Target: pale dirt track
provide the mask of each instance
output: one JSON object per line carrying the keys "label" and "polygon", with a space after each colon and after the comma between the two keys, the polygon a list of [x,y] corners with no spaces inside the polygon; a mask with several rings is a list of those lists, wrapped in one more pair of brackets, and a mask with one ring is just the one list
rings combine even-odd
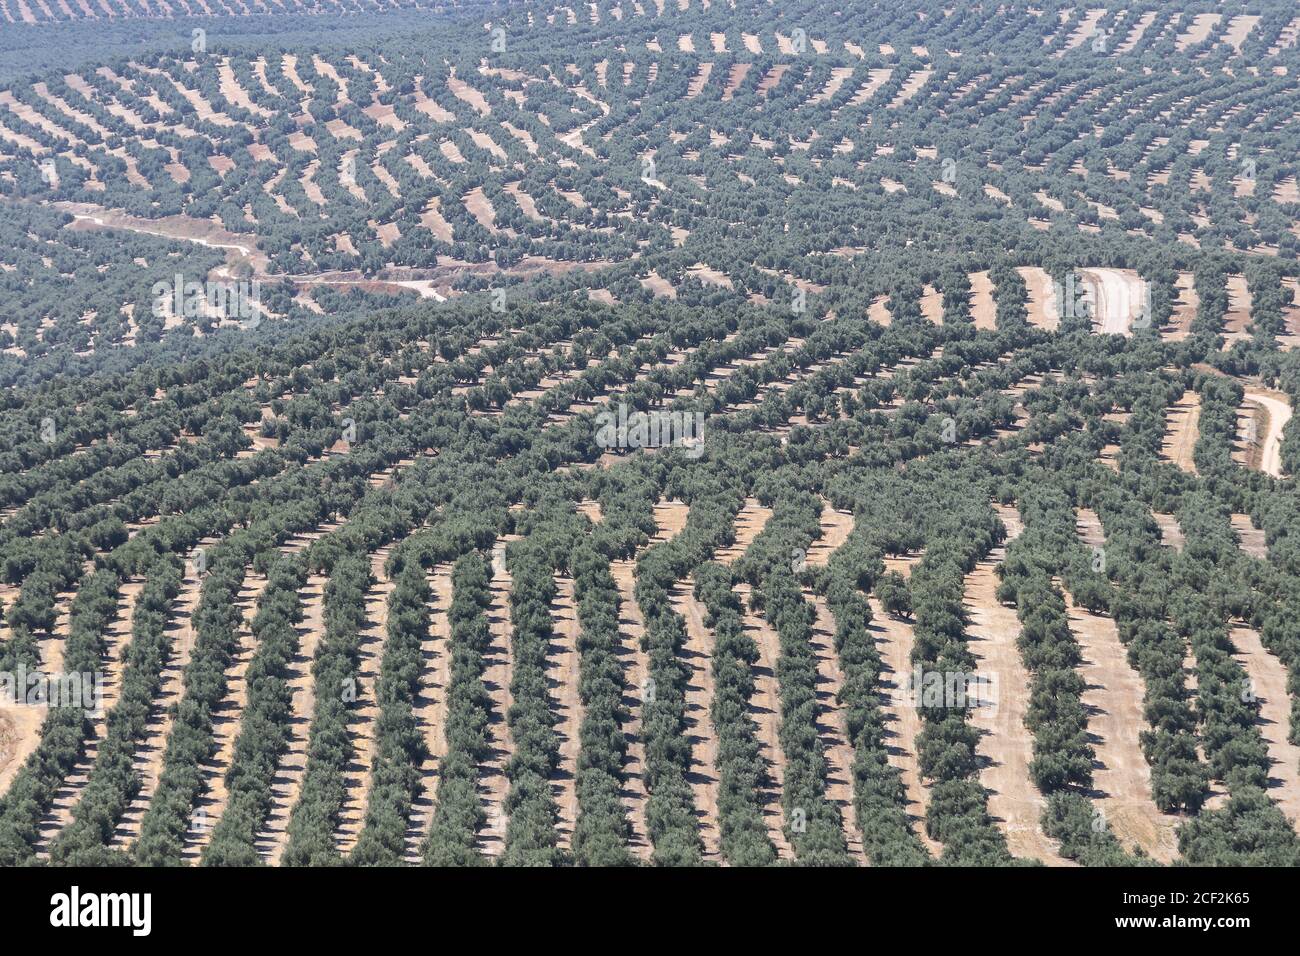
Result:
{"label": "pale dirt track", "polygon": [[320,641],[325,632],[324,613],[324,594],[327,581],[325,575],[317,573],[309,577],[299,594],[302,602],[303,618],[296,628],[299,636],[299,649],[291,663],[288,683],[292,696],[288,750],[282,758],[272,784],[272,800],[270,812],[254,844],[265,862],[278,866],[287,846],[289,817],[297,802],[306,768],[311,723],[315,712],[315,689],[312,668]]}
{"label": "pale dirt track", "polygon": [[351,706],[348,731],[355,751],[345,771],[345,797],[336,834],[336,844],[341,854],[348,855],[354,848],[365,822],[380,713],[378,684],[388,632],[388,601],[396,585],[387,576],[385,568],[391,549],[386,547],[371,554],[370,571],[374,583],[365,598],[367,626],[361,634],[360,655],[355,702]]}
{"label": "pale dirt track", "polygon": [[490,586],[491,602],[487,612],[492,643],[484,659],[483,681],[490,699],[490,712],[487,732],[490,754],[480,770],[478,788],[483,800],[487,822],[477,835],[476,849],[489,856],[499,856],[504,850],[508,821],[506,801],[510,785],[506,768],[513,749],[507,719],[512,704],[513,648],[510,597],[512,578],[506,565],[504,547],[518,537],[510,534],[498,542],[494,555]]}
{"label": "pale dirt track", "polygon": [[1176,817],[1160,813],[1152,799],[1150,770],[1139,744],[1138,731],[1146,726],[1143,710],[1145,687],[1141,676],[1130,667],[1114,621],[1078,607],[1067,593],[1067,610],[1070,628],[1080,646],[1083,658],[1079,671],[1088,686],[1081,699],[1089,713],[1089,735],[1096,752],[1093,777],[1097,800],[1112,832],[1128,848],[1140,847],[1161,863],[1169,863],[1177,856]]}
{"label": "pale dirt track", "polygon": [[717,551],[713,560],[729,565],[739,558],[763,529],[772,515],[772,511],[761,505],[756,499],[748,498],[736,518],[735,527],[735,541],[730,545]]}
{"label": "pale dirt track", "polygon": [[[704,623],[706,611],[694,596],[694,580],[689,578],[676,584],[671,593],[672,609],[683,617],[688,638],[682,652],[691,671],[686,692],[686,713],[692,747],[692,768],[689,776],[707,859],[719,860],[720,836],[717,805],[719,785],[717,773],[718,740],[711,713],[715,692],[713,673],[713,636]],[[771,659],[755,666],[756,693],[751,716],[768,719],[772,726],[770,733],[765,734],[763,720],[759,719],[759,739],[769,738],[763,757],[773,772],[775,786],[765,801],[765,817],[770,835],[784,856],[790,855],[782,834],[777,833],[780,827],[779,744],[774,745],[779,712],[779,699],[775,685],[775,652],[769,644],[767,653]],[[772,512],[751,498],[746,500],[736,519],[734,544],[715,552],[714,560],[729,565],[741,556],[770,519]],[[745,624],[763,653],[763,629],[747,618]],[[760,702],[765,696],[771,699],[766,707]]]}
{"label": "pale dirt track", "polygon": [[1225,348],[1230,348],[1235,341],[1249,337],[1253,305],[1253,301],[1246,278],[1239,275],[1231,275],[1227,277],[1228,307],[1224,325]]}
{"label": "pale dirt track", "polygon": [[431,824],[436,797],[441,759],[446,752],[445,722],[451,659],[450,626],[447,613],[452,599],[452,566],[448,563],[436,565],[429,575],[430,596],[428,604],[430,626],[428,638],[421,647],[422,664],[417,698],[414,703],[414,713],[429,754],[420,767],[421,791],[413,802],[406,837],[404,857],[407,863],[416,864],[420,861],[420,851]]}
{"label": "pale dirt track", "polygon": [[856,816],[852,770],[856,753],[849,740],[840,694],[844,678],[834,643],[835,621],[823,597],[805,588],[804,598],[812,604],[816,615],[811,641],[817,664],[817,728],[827,759],[826,797],[839,808],[846,844],[850,854],[860,865],[868,865]]}
{"label": "pale dirt track", "polygon": [[[972,710],[970,724],[981,732],[976,751],[983,764],[979,779],[988,791],[988,810],[1006,834],[1009,849],[1013,856],[1040,860],[1049,865],[1072,865],[1060,855],[1058,844],[1043,832],[1040,820],[1047,801],[1033,783],[1028,767],[1033,757],[1033,738],[1025,723],[1029,700],[1030,677],[1016,643],[1021,628],[1015,609],[1001,604],[995,595],[1000,581],[994,569],[1005,559],[1005,544],[992,550],[965,579],[965,605],[969,618],[967,637],[981,678],[990,679],[989,690],[997,707],[982,707]],[[1008,542],[1017,538],[1023,525],[1014,509],[999,506],[997,510],[1008,530]]]}
{"label": "pale dirt track", "polygon": [[227,694],[213,715],[213,735],[218,750],[213,761],[200,764],[200,771],[205,779],[205,789],[196,802],[196,810],[202,810],[204,826],[193,827],[186,835],[183,857],[192,862],[196,861],[209,842],[214,828],[223,816],[229,797],[225,778],[232,759],[248,696],[246,674],[256,647],[252,627],[257,601],[267,584],[266,577],[249,569],[236,600],[241,613],[237,646],[226,674]]}
{"label": "pale dirt track", "polygon": [[1099,518],[1094,510],[1086,508],[1079,508],[1076,517],[1076,530],[1082,542],[1090,548],[1104,548],[1106,543],[1106,535]]}
{"label": "pale dirt track", "polygon": [[186,562],[186,573],[165,629],[169,639],[169,656],[160,674],[160,692],[150,708],[145,737],[135,755],[132,769],[141,781],[140,790],[125,810],[115,832],[111,845],[123,849],[138,838],[143,817],[156,790],[163,768],[166,748],[172,726],[174,707],[179,704],[184,692],[183,674],[189,663],[196,636],[193,619],[201,594],[201,580],[194,572],[191,562]]}
{"label": "pale dirt track", "polygon": [[820,518],[821,536],[809,546],[806,560],[809,567],[825,567],[833,553],[846,542],[854,527],[854,516],[850,513],[834,509],[828,501],[823,500],[823,510]]}
{"label": "pale dirt track", "polygon": [[1163,546],[1170,547],[1178,551],[1182,550],[1185,544],[1185,538],[1176,517],[1172,515],[1153,512],[1152,517],[1160,528]]}
{"label": "pale dirt track", "polygon": [[689,671],[685,697],[687,732],[692,754],[692,766],[687,778],[691,788],[706,860],[720,861],[720,836],[717,805],[719,786],[717,771],[718,741],[710,710],[714,696],[714,684],[712,670],[713,637],[704,624],[704,610],[694,596],[694,579],[688,578],[677,583],[671,591],[672,609],[684,619],[687,640],[681,655]]}
{"label": "pale dirt track", "polygon": [[[624,729],[627,751],[624,767],[625,784],[622,795],[632,829],[629,847],[639,859],[648,860],[652,852],[646,815],[645,748],[642,732],[642,708],[649,681],[649,659],[643,644],[645,629],[644,617],[635,597],[635,565],[644,549],[632,558],[611,561],[611,572],[619,592],[620,611],[619,615],[620,649],[625,682],[624,703],[630,715]],[[670,500],[657,503],[654,508],[655,532],[646,547],[667,541],[684,530],[690,509],[684,502]]]}
{"label": "pale dirt track", "polygon": [[1049,331],[1058,330],[1060,319],[1057,307],[1056,291],[1050,276],[1045,270],[1037,267],[1019,267],[1016,271],[1020,274],[1026,285],[1028,293],[1028,300],[1026,304],[1028,323],[1034,326]]}
{"label": "pale dirt track", "polygon": [[1180,298],[1174,303],[1171,324],[1161,329],[1162,338],[1168,341],[1182,341],[1190,335],[1190,328],[1199,308],[1199,297],[1194,285],[1194,275],[1190,273],[1179,273],[1176,286]]}
{"label": "pale dirt track", "polygon": [[971,285],[971,314],[976,330],[996,330],[996,305],[993,295],[993,284],[987,272],[983,271],[968,275]]}
{"label": "pale dirt track", "polygon": [[776,669],[780,654],[779,636],[763,616],[750,608],[751,589],[744,583],[735,588],[743,608],[742,623],[745,632],[754,642],[758,650],[758,659],[752,668],[756,689],[749,703],[749,715],[756,725],[761,758],[768,769],[770,781],[764,795],[763,818],[780,859],[789,860],[795,856],[784,831],[784,814],[780,798],[784,791],[785,759],[779,736],[782,719],[779,686]]}
{"label": "pale dirt track", "polygon": [[580,655],[578,649],[580,626],[578,621],[574,579],[558,574],[555,578],[557,590],[552,608],[553,628],[553,642],[547,653],[546,678],[552,699],[552,710],[559,718],[556,730],[559,740],[559,766],[551,778],[552,792],[558,808],[559,847],[570,850],[578,814],[577,777],[581,741],[580,734],[583,712],[579,691],[579,677]]}
{"label": "pale dirt track", "polygon": [[108,716],[120,697],[123,673],[132,636],[132,619],[136,602],[144,586],[143,581],[130,581],[122,586],[118,601],[117,612],[105,632],[106,651],[101,664],[103,683],[101,706],[92,721],[91,733],[86,741],[82,755],[55,795],[49,811],[40,826],[37,845],[38,857],[47,855],[50,844],[72,820],[74,807],[79,802],[98,755],[100,743],[106,734]]}
{"label": "pale dirt track", "polygon": [[1173,405],[1167,410],[1165,435],[1162,445],[1162,455],[1185,472],[1196,474],[1194,459],[1194,449],[1199,436],[1200,394],[1189,390]]}
{"label": "pale dirt track", "polygon": [[624,728],[627,750],[623,767],[624,785],[622,796],[633,831],[628,846],[639,859],[649,860],[651,851],[646,814],[645,749],[642,734],[642,707],[648,679],[648,656],[642,646],[645,630],[644,618],[635,598],[635,558],[611,561],[611,572],[619,592],[619,617],[620,655],[624,672],[625,687],[623,703],[628,709],[629,716]]}
{"label": "pale dirt track", "polygon": [[912,673],[911,654],[914,638],[911,624],[886,613],[875,596],[868,598],[873,618],[869,628],[882,659],[881,690],[887,722],[884,740],[888,762],[899,770],[907,798],[906,812],[914,830],[931,855],[938,858],[943,848],[926,833],[924,823],[929,801],[929,792],[921,777],[916,754],[916,740],[921,728],[920,712],[911,703],[909,684]]}
{"label": "pale dirt track", "polygon": [[[848,736],[844,710],[839,697],[844,679],[834,641],[836,624],[824,597],[805,587],[804,596],[814,609],[816,615],[811,641],[817,663],[817,728],[827,759],[827,798],[839,807],[847,847],[855,860],[862,865],[868,864],[856,818],[852,771],[855,753]],[[820,519],[821,535],[809,548],[806,561],[809,567],[825,567],[836,550],[846,542],[855,527],[852,513],[835,509],[828,500],[823,499]]]}
{"label": "pale dirt track", "polygon": [[1285,665],[1265,649],[1258,631],[1243,625],[1232,628],[1230,637],[1237,652],[1235,656],[1248,675],[1251,691],[1259,702],[1260,710],[1257,726],[1267,745],[1271,762],[1268,785],[1270,795],[1294,827],[1300,826],[1300,747],[1289,742],[1291,699],[1287,691],[1288,677]]}
{"label": "pale dirt track", "polygon": [[[1127,847],[1139,846],[1161,862],[1170,862],[1176,855],[1175,817],[1158,812],[1151,795],[1150,768],[1140,747],[1137,730],[1145,726],[1144,712],[1145,686],[1142,676],[1130,666],[1114,620],[1075,605],[1071,596],[1066,594],[1069,624],[1082,650],[1084,659],[1079,669],[1088,687],[1082,699],[1089,712],[1089,733],[1097,753],[1094,768],[1094,788],[1101,796],[1099,802],[1113,831]],[[1076,529],[1080,539],[1087,547],[1103,548],[1107,539],[1096,512],[1082,507],[1077,513]]]}
{"label": "pale dirt track", "polygon": [[16,776],[39,743],[41,727],[45,716],[45,708],[33,706],[9,706],[0,707],[0,796],[4,795]]}
{"label": "pale dirt track", "polygon": [[932,287],[927,285],[924,290],[920,305],[922,313],[926,319],[936,326],[941,326],[943,322],[943,307],[942,294]]}
{"label": "pale dirt track", "polygon": [[1140,318],[1145,300],[1145,283],[1133,269],[1088,269],[1080,272],[1084,279],[1087,296],[1093,307],[1094,331],[1105,334],[1118,334],[1131,337],[1134,322]]}
{"label": "pale dirt track", "polygon": [[1282,393],[1267,392],[1260,390],[1248,390],[1245,394],[1246,406],[1254,406],[1261,411],[1265,424],[1257,429],[1261,439],[1258,454],[1250,457],[1250,466],[1272,477],[1280,479],[1284,476],[1281,461],[1283,430],[1293,414],[1288,398]]}
{"label": "pale dirt track", "polygon": [[1238,539],[1240,549],[1249,556],[1261,559],[1267,559],[1267,544],[1265,532],[1260,529],[1255,528],[1249,514],[1234,513],[1231,517],[1231,522]]}

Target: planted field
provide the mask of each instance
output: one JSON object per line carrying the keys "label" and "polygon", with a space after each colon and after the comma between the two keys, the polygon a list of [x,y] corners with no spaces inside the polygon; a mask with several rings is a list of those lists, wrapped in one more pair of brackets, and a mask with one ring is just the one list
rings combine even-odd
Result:
{"label": "planted field", "polygon": [[1283,0],[1184,10],[1024,4],[680,2],[437,5],[0,4],[8,32],[0,66],[0,381],[0,691],[33,674],[38,690],[0,701],[0,865],[282,866],[957,866],[1300,865],[1295,627],[1300,306],[1296,16]]}

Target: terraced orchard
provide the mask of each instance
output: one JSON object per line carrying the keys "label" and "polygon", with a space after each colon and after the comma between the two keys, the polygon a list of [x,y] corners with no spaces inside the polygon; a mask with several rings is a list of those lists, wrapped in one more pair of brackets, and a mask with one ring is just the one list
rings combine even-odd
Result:
{"label": "terraced orchard", "polygon": [[612,0],[589,3],[57,3],[0,1],[0,333],[0,864],[545,866],[1300,865],[1300,432],[1291,415],[1300,397],[1300,15],[1291,1],[998,4]]}

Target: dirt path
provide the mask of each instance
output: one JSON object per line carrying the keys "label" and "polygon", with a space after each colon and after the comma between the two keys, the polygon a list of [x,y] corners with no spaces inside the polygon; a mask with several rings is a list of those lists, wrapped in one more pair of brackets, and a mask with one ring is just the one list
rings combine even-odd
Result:
{"label": "dirt path", "polygon": [[297,626],[300,647],[291,664],[288,684],[292,694],[292,701],[287,753],[282,757],[272,785],[272,802],[270,811],[256,842],[256,848],[266,862],[278,866],[287,845],[287,828],[291,812],[298,798],[306,768],[310,728],[315,710],[315,689],[312,668],[319,643],[324,634],[324,593],[327,580],[325,575],[319,573],[310,575],[300,593],[304,620]]}
{"label": "dirt path", "polygon": [[102,695],[82,755],[55,795],[51,806],[39,828],[39,836],[35,844],[38,856],[45,857],[52,842],[72,820],[74,807],[80,800],[98,756],[100,743],[106,735],[108,715],[120,699],[123,672],[132,635],[132,620],[136,602],[145,584],[137,579],[123,584],[120,590],[116,613],[105,632],[106,650],[99,669],[103,676]]}
{"label": "dirt path", "polygon": [[717,562],[729,565],[742,555],[765,526],[773,512],[759,503],[756,499],[747,498],[736,518],[735,527],[735,541],[730,545],[715,552],[714,558]]}
{"label": "dirt path", "polygon": [[1224,324],[1224,349],[1230,348],[1235,341],[1249,337],[1253,306],[1252,298],[1246,278],[1240,275],[1228,275],[1226,281],[1228,300],[1228,306]]}
{"label": "dirt path", "polygon": [[551,780],[551,787],[558,809],[559,846],[564,849],[570,849],[578,815],[577,776],[581,743],[580,733],[583,711],[579,690],[580,676],[580,655],[578,649],[580,626],[578,619],[574,579],[568,576],[555,575],[557,589],[552,609],[554,623],[553,642],[547,650],[546,663],[547,684],[553,697],[552,708],[559,718],[556,730],[559,737],[559,765]]}
{"label": "dirt path", "polygon": [[1189,474],[1196,474],[1194,451],[1199,434],[1200,398],[1199,393],[1189,390],[1167,410],[1165,435],[1162,445],[1162,456]]}
{"label": "dirt path", "polygon": [[1019,267],[1016,271],[1020,274],[1027,287],[1028,299],[1026,304],[1027,320],[1030,325],[1049,331],[1058,330],[1060,319],[1057,308],[1056,291],[1050,275],[1043,269],[1036,267]]}
{"label": "dirt path", "polygon": [[[1188,642],[1184,639],[1184,661],[1183,676],[1192,706],[1196,706],[1199,688],[1196,656]],[[1211,779],[1203,809],[1214,810],[1222,808],[1228,802],[1229,794],[1221,780]],[[1195,747],[1197,761],[1207,763],[1204,750],[1203,741],[1198,738]]]}
{"label": "dirt path", "polygon": [[1119,334],[1127,337],[1131,336],[1134,322],[1142,316],[1146,300],[1145,283],[1136,271],[1129,269],[1087,269],[1080,272],[1084,280],[1086,298],[1093,304],[1093,331],[1104,334]]}
{"label": "dirt path", "polygon": [[692,766],[687,778],[693,793],[693,800],[704,846],[704,859],[720,863],[720,836],[717,805],[719,786],[717,771],[718,740],[710,709],[715,695],[712,668],[713,636],[704,624],[704,609],[694,597],[694,579],[688,578],[674,585],[670,597],[673,610],[684,619],[687,638],[681,654],[689,673],[685,694],[685,714],[692,754]]}
{"label": "dirt path", "polygon": [[[717,772],[718,740],[710,712],[715,694],[713,674],[713,635],[704,624],[705,610],[694,597],[694,580],[690,578],[675,584],[671,592],[672,609],[684,619],[687,637],[683,655],[691,672],[685,694],[686,714],[692,748],[692,768],[688,778],[693,791],[696,813],[699,818],[706,859],[720,861],[720,837],[717,806],[719,783]],[[776,691],[775,662],[777,653],[768,642],[768,659],[755,666],[756,685],[754,717],[758,720],[760,745],[767,739],[763,755],[774,778],[774,790],[768,797],[764,815],[771,835],[784,859],[793,857],[781,829],[779,744],[775,738],[780,712]],[[736,541],[715,553],[715,560],[729,564],[742,555],[773,514],[753,498],[747,499],[736,519]],[[750,632],[762,654],[764,642],[760,627]],[[745,625],[747,630],[756,626],[747,611]],[[765,719],[771,726],[765,734]]]}
{"label": "dirt path", "polygon": [[479,791],[483,799],[487,822],[477,835],[476,848],[481,853],[495,857],[504,851],[508,820],[506,802],[510,784],[505,770],[513,750],[507,718],[512,702],[513,651],[510,597],[513,582],[505,562],[505,547],[519,536],[510,535],[499,541],[494,550],[490,586],[491,602],[487,612],[492,643],[484,659],[483,680],[489,695],[490,712],[487,732],[490,754],[479,773]]}
{"label": "dirt path", "polygon": [[816,694],[818,735],[824,748],[827,761],[827,798],[839,808],[847,847],[851,855],[859,865],[868,865],[857,820],[854,800],[852,771],[855,755],[846,727],[846,714],[839,697],[844,680],[834,643],[835,621],[823,597],[805,588],[804,596],[814,609],[816,615],[811,640],[817,664]]}
{"label": "dirt path", "polygon": [[784,831],[785,814],[782,805],[786,761],[779,734],[782,719],[780,691],[776,670],[780,654],[780,637],[763,615],[755,612],[750,608],[751,588],[745,583],[735,587],[743,608],[742,627],[758,648],[758,658],[752,669],[756,688],[749,702],[749,714],[757,726],[757,737],[761,758],[769,771],[770,785],[764,799],[763,816],[769,835],[781,860],[794,860],[794,853]]}
{"label": "dirt path", "polygon": [[854,527],[854,517],[852,513],[834,509],[829,502],[823,499],[823,508],[820,520],[821,536],[809,546],[806,562],[811,567],[825,567],[833,553],[846,542]]}
{"label": "dirt path", "polygon": [[1099,804],[1113,833],[1128,848],[1140,847],[1157,860],[1165,864],[1177,857],[1176,817],[1160,813],[1152,799],[1149,767],[1140,747],[1138,733],[1146,724],[1142,708],[1146,690],[1141,676],[1130,667],[1114,621],[1075,605],[1071,596],[1066,595],[1069,626],[1081,648],[1083,660],[1078,670],[1088,686],[1081,699],[1089,713],[1089,735],[1095,748],[1094,785]]}
{"label": "dirt path", "polygon": [[1281,448],[1284,428],[1293,414],[1286,394],[1252,389],[1245,392],[1245,406],[1256,408],[1255,419],[1259,445],[1257,454],[1248,449],[1248,463],[1250,467],[1280,480],[1284,475],[1281,462]]}
{"label": "dirt path", "polygon": [[[70,635],[71,607],[76,595],[76,583],[73,590],[61,592],[55,596],[54,609],[54,624],[48,632],[37,631],[37,646],[41,672],[48,676],[64,675],[64,665],[65,645]],[[88,574],[93,568],[93,564],[83,568],[83,574]]]}
{"label": "dirt path", "polygon": [[1261,705],[1257,726],[1267,745],[1271,763],[1268,785],[1270,795],[1294,827],[1300,828],[1300,747],[1289,741],[1291,698],[1287,691],[1288,677],[1285,666],[1277,657],[1266,650],[1258,632],[1244,625],[1237,625],[1232,630],[1230,636],[1237,652],[1235,656],[1249,677],[1251,691]]}
{"label": "dirt path", "polygon": [[[845,712],[840,700],[840,690],[844,685],[844,673],[840,669],[840,657],[835,648],[835,621],[823,597],[806,588],[802,595],[812,605],[816,615],[811,642],[816,659],[816,697],[818,701],[818,734],[826,751],[827,769],[827,799],[839,806],[848,851],[859,864],[867,865],[867,858],[862,846],[862,832],[858,829],[857,808],[853,800],[853,770],[854,752],[845,723]],[[810,546],[807,561],[810,567],[825,567],[831,556],[853,534],[853,512],[834,510],[829,501],[822,500],[822,536]]]}
{"label": "dirt path", "polygon": [[[1047,800],[1033,783],[1029,769],[1033,754],[1033,736],[1025,725],[1031,679],[1016,644],[1021,628],[1015,609],[999,602],[995,593],[1000,582],[995,569],[1007,557],[1005,544],[991,551],[965,579],[965,604],[969,615],[968,638],[980,678],[991,680],[990,693],[996,706],[973,709],[970,722],[981,734],[976,748],[983,765],[979,778],[988,791],[989,812],[1004,828],[1010,852],[1017,857],[1037,859],[1049,865],[1071,865],[1059,854],[1059,845],[1042,831],[1041,818]],[[1008,544],[1023,530],[1018,513],[1012,508],[998,507],[999,515],[1008,530]]]}
{"label": "dirt path", "polygon": [[623,768],[625,783],[622,797],[627,807],[632,830],[628,848],[640,859],[649,860],[651,852],[646,815],[645,752],[641,723],[643,700],[648,679],[648,656],[642,648],[645,626],[643,615],[635,599],[635,558],[611,561],[611,572],[619,592],[619,614],[620,654],[624,671],[625,689],[623,701],[629,715],[623,730],[628,748]]}
{"label": "dirt path", "polygon": [[1091,548],[1104,548],[1106,543],[1106,535],[1098,515],[1092,509],[1079,508],[1076,515],[1076,532],[1085,545]]}
{"label": "dirt path", "polygon": [[429,753],[420,768],[421,792],[413,801],[406,837],[405,861],[415,866],[421,861],[420,852],[432,821],[436,801],[440,764],[447,748],[445,732],[447,697],[451,663],[449,610],[452,598],[452,564],[444,563],[434,567],[429,577],[431,593],[428,605],[430,620],[429,640],[421,647],[422,665],[419,684],[419,694],[414,704],[414,713]]}
{"label": "dirt path", "polygon": [[1181,552],[1185,544],[1185,538],[1175,515],[1153,512],[1152,517],[1160,528],[1163,546],[1169,547]]}
{"label": "dirt path", "polygon": [[[625,781],[622,795],[632,828],[629,850],[640,859],[649,861],[652,851],[646,814],[645,763],[646,759],[641,720],[643,700],[649,682],[649,658],[642,644],[645,632],[644,616],[635,598],[635,567],[642,551],[632,558],[611,561],[611,572],[619,593],[620,660],[624,670],[625,688],[623,702],[630,716],[623,730],[628,749],[623,769]],[[654,510],[656,530],[646,547],[669,540],[684,530],[690,508],[682,501],[667,500],[656,504]]]}
{"label": "dirt path", "polygon": [[236,603],[241,612],[236,649],[226,673],[227,689],[225,697],[213,714],[213,734],[217,749],[214,760],[199,764],[199,771],[205,779],[205,790],[196,801],[195,824],[186,834],[182,855],[188,862],[195,863],[209,843],[213,830],[223,815],[229,799],[226,780],[248,699],[247,672],[256,649],[256,641],[252,628],[258,601],[268,582],[264,575],[250,569],[245,576]]}
{"label": "dirt path", "polygon": [[909,687],[912,670],[910,657],[914,642],[913,625],[886,612],[874,596],[869,599],[873,619],[869,628],[882,659],[881,690],[886,720],[885,742],[889,763],[900,771],[907,799],[906,812],[914,830],[931,855],[938,857],[943,848],[926,834],[924,823],[929,801],[929,792],[921,777],[916,752],[916,740],[922,725],[919,711],[912,705]]}
{"label": "dirt path", "polygon": [[1170,324],[1161,329],[1161,337],[1166,341],[1178,342],[1186,339],[1190,334],[1190,329],[1199,309],[1199,296],[1195,289],[1194,273],[1178,273],[1176,284],[1178,298],[1174,304]]}
{"label": "dirt path", "polygon": [[1267,542],[1265,532],[1254,527],[1253,523],[1249,515],[1235,512],[1231,517],[1232,526],[1237,536],[1240,549],[1249,556],[1260,559],[1266,560],[1268,556]]}
{"label": "dirt path", "polygon": [[40,741],[40,731],[45,715],[45,708],[31,706],[0,706],[0,796],[3,796]]}
{"label": "dirt path", "polygon": [[986,270],[968,275],[971,286],[970,309],[976,330],[996,330],[996,305],[993,296],[994,286]]}
{"label": "dirt path", "polygon": [[159,693],[151,706],[144,739],[135,754],[132,769],[141,781],[140,790],[124,812],[110,845],[123,849],[138,839],[142,820],[156,790],[163,768],[166,749],[172,726],[174,709],[180,702],[184,693],[184,672],[188,666],[196,637],[193,618],[200,599],[202,579],[195,573],[193,562],[187,561],[185,576],[165,628],[169,638],[169,657],[161,672]]}
{"label": "dirt path", "polygon": [[354,849],[365,822],[380,714],[378,684],[388,632],[388,602],[395,585],[384,569],[392,548],[386,547],[375,550],[370,559],[370,573],[375,583],[365,597],[367,626],[361,635],[356,701],[351,708],[348,731],[356,750],[344,773],[345,797],[335,841],[340,853],[346,856]]}

